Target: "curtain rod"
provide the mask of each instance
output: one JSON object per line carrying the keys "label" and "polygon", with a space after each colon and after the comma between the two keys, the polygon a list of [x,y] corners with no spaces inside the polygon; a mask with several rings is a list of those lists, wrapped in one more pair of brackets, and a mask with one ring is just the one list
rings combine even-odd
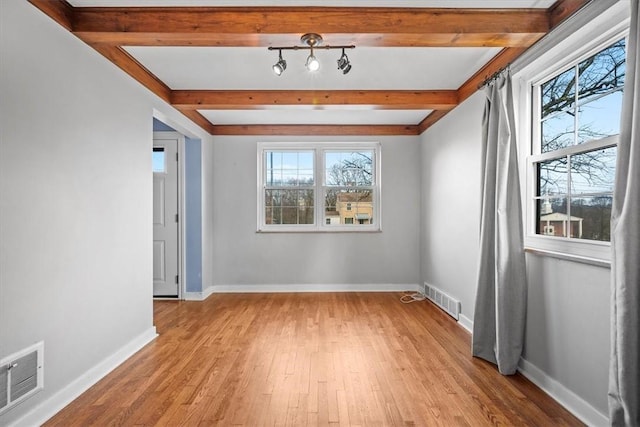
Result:
{"label": "curtain rod", "polygon": [[491,75],[485,78],[482,83],[481,83],[477,86],[477,90],[479,90],[483,88],[487,85],[494,81],[505,71],[510,71],[511,66],[511,62],[504,67],[495,72]]}

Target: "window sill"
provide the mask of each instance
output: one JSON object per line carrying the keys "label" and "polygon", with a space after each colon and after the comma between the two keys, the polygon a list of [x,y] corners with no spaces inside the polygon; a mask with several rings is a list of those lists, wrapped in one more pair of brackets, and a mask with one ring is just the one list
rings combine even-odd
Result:
{"label": "window sill", "polygon": [[255,233],[381,233],[382,231],[380,227],[376,227],[358,228],[354,227],[326,228],[299,228],[288,227],[284,228],[265,228],[257,229]]}
{"label": "window sill", "polygon": [[558,252],[542,249],[533,248],[529,247],[525,247],[524,249],[526,253],[530,253],[539,256],[551,257],[553,258],[575,262],[596,266],[606,268],[610,268],[612,263],[608,260],[601,259],[588,257],[584,256]]}
{"label": "window sill", "polygon": [[547,256],[565,260],[589,264],[609,268],[611,263],[611,246],[609,242],[605,242],[585,240],[570,238],[552,237],[540,235],[530,235],[525,237],[524,251],[542,256]]}

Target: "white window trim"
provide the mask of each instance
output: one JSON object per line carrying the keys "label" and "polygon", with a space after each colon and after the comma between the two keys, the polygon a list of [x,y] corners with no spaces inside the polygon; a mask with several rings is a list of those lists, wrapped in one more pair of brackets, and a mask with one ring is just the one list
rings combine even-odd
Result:
{"label": "white window trim", "polygon": [[[330,233],[337,232],[341,233],[348,232],[360,233],[365,232],[382,232],[381,186],[381,144],[377,142],[259,142],[257,149],[257,232],[321,232]],[[263,179],[266,166],[264,152],[269,150],[314,151],[314,224],[282,225],[266,224],[264,207],[265,185]],[[355,224],[351,225],[326,225],[324,214],[324,194],[325,184],[324,165],[325,159],[323,153],[328,150],[352,151],[365,150],[373,150],[374,154],[373,168],[375,173],[372,191],[374,224],[366,225]]]}
{"label": "white window trim", "polygon": [[[629,24],[628,13],[624,11],[624,5],[617,4],[594,20],[576,30],[573,34],[539,56],[535,60],[519,69],[513,76],[513,82],[518,121],[518,132],[520,167],[521,189],[525,217],[523,222],[525,251],[537,254],[602,266],[610,265],[611,254],[610,243],[597,241],[539,235],[534,232],[536,223],[534,202],[535,180],[534,163],[548,157],[556,157],[560,151],[549,154],[540,152],[534,141],[536,137],[533,124],[534,113],[533,108],[533,88],[570,66],[593,55],[607,46],[628,35]],[[601,147],[616,145],[618,137],[614,136],[563,150],[563,154],[571,154],[588,146],[594,149]],[[603,27],[609,30],[602,31]]]}

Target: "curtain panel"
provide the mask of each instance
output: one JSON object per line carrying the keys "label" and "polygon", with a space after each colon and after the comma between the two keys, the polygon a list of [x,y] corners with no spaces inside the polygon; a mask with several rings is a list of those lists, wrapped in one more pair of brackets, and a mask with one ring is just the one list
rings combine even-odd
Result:
{"label": "curtain panel", "polygon": [[504,72],[485,88],[486,99],[483,120],[482,153],[482,189],[480,235],[480,255],[473,331],[472,354],[496,364],[503,375],[515,374],[523,348],[527,292],[525,258],[523,244],[522,212],[519,180],[513,99],[510,74]]}
{"label": "curtain panel", "polygon": [[631,0],[631,16],[627,55],[623,105],[621,116],[621,128],[617,160],[611,222],[612,274],[611,289],[611,346],[609,392],[609,413],[611,426],[640,426],[640,226],[640,89],[638,32],[640,28],[639,6],[640,0]]}

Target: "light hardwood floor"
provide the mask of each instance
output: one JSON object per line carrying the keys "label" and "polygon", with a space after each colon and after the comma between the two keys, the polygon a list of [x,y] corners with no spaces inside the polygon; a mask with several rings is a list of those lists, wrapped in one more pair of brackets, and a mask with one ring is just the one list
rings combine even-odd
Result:
{"label": "light hardwood floor", "polygon": [[160,336],[51,419],[46,426],[125,425],[129,426],[282,425],[342,425],[415,426],[582,425],[577,419],[520,375],[502,377],[491,364],[470,357],[470,336],[452,319],[427,301],[401,304],[399,293],[321,293],[317,294],[216,294],[201,302],[154,301],[155,323]]}

